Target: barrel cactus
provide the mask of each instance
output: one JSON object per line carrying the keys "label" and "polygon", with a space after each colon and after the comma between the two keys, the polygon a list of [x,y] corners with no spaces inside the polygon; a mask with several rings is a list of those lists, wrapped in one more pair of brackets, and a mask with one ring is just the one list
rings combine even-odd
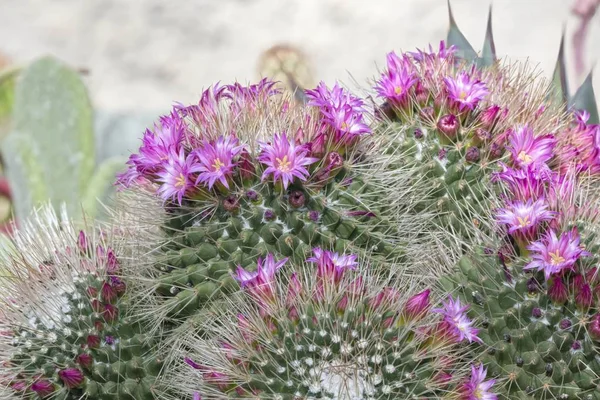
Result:
{"label": "barrel cactus", "polygon": [[408,176],[412,176],[413,209],[417,212],[432,212],[438,225],[468,241],[490,234],[488,198],[496,196],[490,187],[490,176],[497,168],[497,162],[507,157],[507,137],[520,126],[539,132],[561,132],[571,121],[548,96],[550,92],[547,83],[535,77],[535,72],[526,65],[497,63],[488,67],[479,69],[473,64],[460,60],[456,54],[457,49],[442,42],[438,51],[430,50],[398,55],[393,52],[387,55],[387,66],[375,85],[376,96],[384,100],[376,112],[379,121],[374,128],[375,133],[381,131],[389,141],[386,150],[395,154],[396,167],[404,170]]}
{"label": "barrel cactus", "polygon": [[204,335],[191,330],[181,341],[179,364],[174,367],[171,388],[179,381],[182,392],[201,394],[203,399],[241,398],[282,399],[376,399],[469,398],[477,391],[487,395],[493,381],[485,380],[486,372],[482,366],[473,369],[475,378],[468,378],[471,368],[460,358],[468,352],[460,350],[459,344],[477,341],[478,329],[473,326],[460,302],[451,298],[438,309],[431,309],[429,289],[418,293],[412,283],[383,274],[373,266],[351,254],[339,254],[316,247],[307,263],[297,267],[288,265],[292,260],[285,259],[277,260],[271,255],[260,261],[255,274],[239,267],[237,277],[245,290],[230,298],[229,307],[204,327]]}
{"label": "barrel cactus", "polygon": [[144,241],[160,247],[160,251],[149,251],[148,261],[127,272],[137,276],[140,312],[160,322],[177,323],[191,316],[225,292],[232,292],[240,286],[230,276],[238,265],[247,266],[270,253],[299,262],[304,261],[314,246],[340,251],[351,248],[374,259],[397,260],[403,257],[405,239],[418,230],[415,216],[405,220],[398,210],[404,192],[400,172],[389,169],[391,157],[379,154],[381,140],[371,134],[362,100],[336,85],[331,89],[321,84],[314,90],[306,91],[308,105],[292,105],[290,96],[278,92],[270,81],[264,80],[248,87],[237,84],[211,88],[204,92],[199,104],[186,107],[177,105],[171,114],[162,118],[153,131],[146,132],[138,154],[131,155],[130,168],[120,179],[120,183],[130,188],[125,191],[131,216],[149,227],[145,232],[151,238]]}
{"label": "barrel cactus", "polygon": [[153,338],[144,334],[139,324],[126,316],[126,308],[122,301],[127,286],[120,277],[121,260],[115,255],[120,243],[108,234],[78,232],[66,218],[60,218],[49,208],[41,211],[14,236],[12,250],[4,249],[2,253],[0,332],[0,386],[7,398],[40,399],[44,398],[61,399],[150,399],[154,398],[151,387],[161,367],[161,360],[145,353],[153,346]]}
{"label": "barrel cactus", "polygon": [[[528,149],[513,153],[509,165],[504,165],[494,178],[504,194],[495,213],[499,240],[492,246],[462,259],[454,275],[441,279],[444,289],[457,293],[461,299],[471,305],[471,317],[480,321],[485,328],[479,333],[484,345],[480,359],[499,382],[498,390],[508,398],[600,399],[600,313],[600,281],[598,277],[598,182],[597,178],[600,149],[596,141],[600,134],[598,125],[586,125],[584,113],[577,113],[579,121],[563,134],[562,141],[550,136],[530,137]],[[513,147],[517,147],[520,137],[513,137]],[[524,158],[532,161],[527,166],[522,163]]]}

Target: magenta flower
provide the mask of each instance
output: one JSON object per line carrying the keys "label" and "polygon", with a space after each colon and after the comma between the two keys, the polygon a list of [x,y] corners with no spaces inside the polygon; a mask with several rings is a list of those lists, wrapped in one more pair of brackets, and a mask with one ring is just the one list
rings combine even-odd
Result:
{"label": "magenta flower", "polygon": [[408,58],[401,58],[394,52],[387,54],[387,69],[382,75],[375,88],[379,96],[398,106],[404,105],[412,87],[418,80],[413,71],[413,67]]}
{"label": "magenta flower", "polygon": [[196,157],[193,153],[186,157],[183,149],[180,149],[179,153],[171,153],[166,164],[164,165],[164,169],[158,173],[158,182],[162,183],[157,192],[163,200],[177,200],[181,206],[183,197],[190,189],[194,187],[194,182],[191,175],[198,169]]}
{"label": "magenta flower", "polygon": [[490,390],[496,381],[493,379],[486,381],[485,380],[487,374],[487,370],[481,363],[478,367],[472,366],[472,374],[469,381],[465,382],[461,390],[462,393],[461,400],[496,400],[499,398]]}
{"label": "magenta flower", "polygon": [[452,45],[450,47],[446,47],[446,43],[442,40],[439,45],[438,53],[434,51],[431,45],[429,45],[429,52],[418,49],[417,48],[417,52],[411,52],[409,53],[415,60],[420,62],[427,61],[432,61],[437,58],[444,59],[452,57],[456,51],[456,46]]}
{"label": "magenta flower", "polygon": [[309,172],[305,167],[319,160],[317,158],[307,157],[307,150],[305,146],[299,146],[294,143],[289,141],[285,133],[280,134],[276,134],[272,144],[264,143],[261,142],[262,152],[257,159],[268,167],[263,173],[262,180],[265,180],[271,173],[275,182],[281,180],[285,190],[293,182],[294,178],[298,178],[303,181],[308,180]]}
{"label": "magenta flower", "polygon": [[527,247],[532,253],[532,261],[523,268],[526,269],[532,269],[543,270],[547,281],[552,274],[558,273],[573,266],[580,257],[591,255],[580,246],[580,238],[576,228],[571,231],[564,233],[558,238],[554,230],[549,230],[543,239],[535,242]]}
{"label": "magenta flower", "polygon": [[524,201],[517,200],[509,203],[507,206],[499,210],[496,217],[501,224],[507,225],[508,229],[508,233],[518,236],[525,239],[533,239],[539,224],[544,221],[550,221],[557,213],[547,210],[547,205],[544,198],[539,198],[535,201],[531,199]]}
{"label": "magenta flower", "polygon": [[531,164],[522,169],[514,169],[500,162],[501,172],[494,173],[492,177],[493,181],[501,180],[507,185],[513,199],[520,200],[538,199],[543,196],[546,191],[546,186],[552,182],[555,178],[554,173],[544,164],[541,165]]}
{"label": "magenta flower", "polygon": [[403,315],[410,319],[416,319],[420,317],[429,309],[430,305],[429,297],[432,290],[428,289],[409,298],[403,309]]}
{"label": "magenta flower", "polygon": [[83,383],[84,379],[84,375],[79,369],[75,368],[68,368],[58,372],[58,376],[63,382],[67,388],[71,389],[79,387]]}
{"label": "magenta flower", "polygon": [[282,92],[274,86],[277,83],[267,78],[263,78],[259,83],[246,86],[236,82],[235,84],[225,86],[227,95],[232,101],[230,107],[231,111],[236,115],[240,113],[244,110],[254,110],[259,105],[264,104],[268,101],[270,97]]}
{"label": "magenta flower", "polygon": [[154,178],[157,172],[161,170],[163,165],[168,160],[170,152],[179,152],[186,131],[186,127],[182,119],[175,113],[160,118],[160,124],[155,124],[154,130],[146,130],[142,139],[142,144],[137,154],[132,154],[127,162],[128,166],[128,170],[118,176],[118,182],[128,188],[139,177],[150,179]]}
{"label": "magenta flower", "polygon": [[42,398],[48,396],[54,392],[55,390],[54,384],[52,384],[49,380],[45,379],[37,379],[31,386],[31,390],[36,393],[36,394]]}
{"label": "magenta flower", "polygon": [[198,104],[194,105],[186,106],[180,103],[175,103],[174,108],[175,112],[185,118],[191,118],[195,125],[199,127],[211,126],[211,122],[218,118],[219,108],[220,101],[225,98],[230,98],[230,96],[227,92],[226,87],[220,86],[217,84],[204,90]]}
{"label": "magenta flower", "polygon": [[479,102],[485,98],[489,93],[486,84],[469,76],[466,72],[461,72],[456,78],[448,77],[444,78],[444,80],[448,94],[449,99],[453,101],[458,107],[460,111],[467,109],[472,110],[477,106]]}
{"label": "magenta flower", "polygon": [[306,91],[307,98],[309,99],[308,105],[318,107],[325,124],[333,128],[334,132],[333,143],[336,144],[348,145],[360,135],[372,133],[370,127],[364,123],[363,116],[364,112],[362,100],[354,96],[342,88],[336,83],[331,90],[326,86],[324,82],[320,82],[316,89]]}
{"label": "magenta flower", "polygon": [[524,167],[533,164],[540,164],[545,163],[553,157],[553,151],[556,141],[553,135],[546,135],[535,137],[533,130],[526,125],[512,132],[509,139],[510,143],[507,147],[511,152],[513,161],[518,167]]}
{"label": "magenta flower", "polygon": [[221,136],[214,142],[204,141],[201,147],[195,150],[195,154],[198,160],[198,165],[192,170],[195,172],[200,172],[196,180],[196,185],[200,182],[206,184],[210,190],[218,180],[224,187],[229,188],[228,178],[231,177],[233,170],[236,165],[233,161],[236,156],[241,152],[243,146],[238,146],[238,139],[232,136],[226,137]]}
{"label": "magenta flower", "polygon": [[273,284],[275,273],[288,261],[288,257],[279,261],[275,261],[273,254],[268,254],[265,260],[258,258],[256,271],[251,272],[247,271],[240,266],[238,266],[235,274],[235,279],[238,280],[243,288],[255,296],[261,301],[273,299],[274,295],[274,289]]}
{"label": "magenta flower", "polygon": [[357,255],[353,254],[349,255],[340,255],[340,254],[319,248],[313,248],[313,256],[308,258],[306,261],[316,263],[317,267],[317,276],[323,279],[332,280],[335,282],[339,282],[346,269],[356,269],[357,265]]}
{"label": "magenta flower", "polygon": [[473,323],[466,314],[466,311],[469,307],[469,305],[462,305],[459,299],[454,300],[450,295],[447,302],[442,302],[442,308],[432,309],[433,312],[442,314],[443,318],[442,326],[440,330],[449,334],[455,338],[459,343],[465,339],[466,339],[470,342],[482,342],[477,336],[479,329],[472,327]]}

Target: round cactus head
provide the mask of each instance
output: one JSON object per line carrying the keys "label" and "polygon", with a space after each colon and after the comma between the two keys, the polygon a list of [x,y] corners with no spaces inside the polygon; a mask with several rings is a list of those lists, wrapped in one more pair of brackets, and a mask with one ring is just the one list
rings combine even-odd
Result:
{"label": "round cactus head", "polygon": [[124,308],[121,301],[126,289],[125,283],[120,279],[120,261],[116,254],[117,243],[105,235],[88,235],[82,231],[78,233],[68,221],[60,220],[52,211],[46,210],[38,213],[25,228],[15,233],[10,249],[3,249],[1,264],[3,269],[0,320],[0,385],[10,398],[40,399],[113,398],[147,399],[152,397],[151,386],[160,368],[160,361],[147,356],[143,361],[139,356],[152,345],[136,324],[124,317]]}
{"label": "round cactus head", "polygon": [[510,166],[505,165],[496,177],[505,194],[495,214],[498,222],[497,231],[502,239],[500,244],[474,255],[463,258],[455,275],[442,281],[446,290],[457,291],[462,300],[471,304],[471,317],[478,319],[484,326],[480,335],[484,345],[480,359],[497,380],[499,393],[508,398],[599,399],[600,385],[598,378],[600,354],[600,281],[597,267],[599,243],[597,237],[599,223],[597,185],[594,164],[580,164],[578,155],[571,164],[552,170],[546,162],[554,158],[565,157],[565,153],[545,149],[545,137],[531,142],[531,157],[539,162],[527,165],[519,164],[519,153],[515,153]]}
{"label": "round cactus head", "polygon": [[[554,147],[566,148],[572,116],[567,114],[549,99],[547,82],[535,78],[535,72],[525,65],[501,65],[497,63],[488,68],[479,69],[473,64],[461,62],[455,55],[453,47],[448,48],[442,43],[438,52],[388,53],[386,67],[375,86],[376,95],[384,100],[377,113],[380,120],[373,132],[384,131],[391,142],[386,149],[396,155],[397,166],[413,177],[414,208],[418,212],[425,210],[432,212],[438,225],[470,241],[491,233],[490,209],[489,198],[496,195],[490,184],[490,174],[497,168],[498,162],[512,159],[521,166],[542,162],[558,165],[558,160],[548,160]],[[586,148],[579,143],[573,146],[572,150]]]}
{"label": "round cactus head", "polygon": [[451,298],[438,309],[431,309],[430,290],[417,289],[377,271],[376,266],[351,254],[340,254],[314,247],[312,256],[300,268],[289,265],[291,260],[275,259],[270,254],[253,273],[240,268],[237,275],[244,288],[242,292],[229,298],[229,308],[204,328],[204,335],[191,330],[181,342],[179,363],[172,378],[184,382],[180,387],[189,394],[199,392],[207,399],[236,398],[297,399],[301,398],[360,399],[435,398],[452,395],[467,399],[469,376],[468,365],[459,361],[467,352],[464,345],[478,340],[476,330],[465,313],[467,308]]}
{"label": "round cactus head", "polygon": [[315,246],[341,251],[346,248],[378,259],[395,260],[404,256],[406,238],[420,234],[418,226],[411,224],[399,210],[406,192],[394,189],[402,179],[395,180],[396,171],[389,167],[391,157],[380,152],[380,140],[372,136],[363,101],[338,85],[329,88],[322,83],[315,89],[306,91],[307,105],[292,104],[290,97],[275,90],[272,82],[265,80],[247,87],[237,84],[211,88],[204,92],[199,104],[186,107],[177,105],[171,114],[162,118],[153,130],[145,133],[139,152],[130,157],[129,169],[118,181],[131,189],[125,192],[137,200],[130,209],[145,220],[156,240],[156,226],[162,227],[157,246],[149,245],[151,259],[145,267],[138,265],[127,273],[144,287],[135,291],[142,313],[151,317],[153,327],[158,328],[165,322],[177,324],[202,310],[206,304],[240,287],[231,276],[237,266],[246,267],[269,254],[299,262],[305,261]]}

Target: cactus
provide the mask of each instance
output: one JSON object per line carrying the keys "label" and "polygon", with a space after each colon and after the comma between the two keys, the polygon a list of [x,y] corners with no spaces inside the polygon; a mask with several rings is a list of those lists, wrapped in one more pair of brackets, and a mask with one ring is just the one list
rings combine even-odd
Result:
{"label": "cactus", "polygon": [[[461,299],[471,305],[471,317],[485,326],[480,335],[484,345],[479,358],[498,381],[498,391],[507,398],[599,399],[600,345],[600,283],[598,279],[597,258],[600,243],[597,238],[598,224],[598,183],[594,178],[598,149],[592,150],[552,171],[545,161],[565,157],[560,146],[547,146],[542,142],[549,138],[538,138],[532,145],[533,164],[525,167],[518,164],[518,155],[513,155],[512,164],[497,175],[498,184],[502,187],[504,195],[495,212],[498,225],[496,231],[501,243],[476,253],[464,256],[454,274],[440,280],[444,290],[457,293]],[[582,142],[590,130],[577,131]]]}
{"label": "cactus", "polygon": [[263,398],[284,399],[307,398],[342,399],[453,398],[463,389],[469,369],[467,364],[459,361],[465,352],[459,350],[458,343],[476,340],[476,335],[461,337],[454,332],[456,327],[430,310],[430,290],[415,293],[411,287],[415,282],[403,282],[380,273],[371,265],[367,268],[360,267],[356,255],[343,255],[316,248],[308,264],[290,268],[282,265],[286,260],[277,261],[270,255],[258,264],[258,275],[239,268],[238,277],[245,290],[231,298],[226,311],[222,312],[203,328],[209,333],[202,336],[191,330],[181,342],[179,362],[173,369],[171,388],[177,385],[182,393],[200,392],[205,399],[237,398]]}
{"label": "cactus", "polygon": [[[363,120],[362,101],[337,86],[330,90],[323,83],[315,91],[307,91],[310,104],[289,107],[290,97],[274,91],[272,82],[264,80],[247,88],[237,84],[205,91],[199,105],[184,107],[177,106],[173,113],[162,118],[153,131],[146,131],[139,153],[129,159],[130,168],[118,181],[131,189],[125,192],[135,199],[130,210],[149,226],[149,248],[161,247],[145,268],[136,267],[131,273],[139,276],[141,308],[156,321],[182,320],[202,309],[204,304],[238,287],[230,275],[237,265],[247,266],[270,253],[299,262],[304,260],[314,245],[341,251],[348,247],[375,258],[393,260],[403,256],[403,240],[410,235],[394,212],[399,196],[391,178],[396,172],[385,170],[389,158],[379,158],[371,148],[377,149],[377,137],[368,137],[370,130]],[[163,205],[156,205],[155,192],[163,199]],[[162,237],[155,232],[156,226],[162,226]],[[164,163],[161,154],[169,160]]]}
{"label": "cactus", "polygon": [[394,153],[397,167],[405,170],[405,174],[414,177],[412,187],[414,212],[428,211],[434,214],[437,224],[468,241],[477,239],[490,233],[490,227],[486,217],[489,213],[489,198],[497,195],[491,191],[489,178],[507,154],[507,140],[513,131],[526,128],[533,129],[536,133],[555,132],[560,135],[573,118],[557,111],[557,107],[546,100],[548,92],[546,82],[531,79],[531,71],[525,66],[513,65],[503,66],[497,65],[479,70],[467,63],[460,63],[453,47],[448,48],[442,43],[438,52],[420,52],[397,55],[393,52],[387,55],[387,67],[375,85],[377,95],[385,100],[378,112],[381,119],[375,129],[382,131],[389,141],[387,150]]}
{"label": "cactus", "polygon": [[14,237],[10,249],[5,248],[2,253],[2,267],[6,270],[2,278],[0,325],[0,361],[2,365],[0,384],[16,398],[36,399],[40,398],[73,399],[85,397],[93,399],[154,399],[151,386],[161,367],[161,360],[146,354],[153,345],[153,338],[144,334],[140,324],[126,316],[126,306],[122,300],[127,286],[119,276],[122,260],[116,257],[119,244],[114,235],[98,232],[88,235],[81,230],[78,235],[73,225],[63,216],[60,220],[51,207],[46,207],[35,215]]}
{"label": "cactus", "polygon": [[15,93],[10,92],[11,108],[10,132],[3,142],[2,149],[6,175],[11,184],[14,208],[17,220],[25,219],[34,208],[51,199],[56,208],[63,203],[67,205],[70,216],[81,215],[81,202],[85,204],[87,214],[93,216],[98,212],[96,198],[106,199],[105,194],[111,187],[112,176],[122,168],[122,159],[108,159],[100,166],[95,174],[95,157],[92,108],[84,85],[77,74],[53,58],[47,57],[36,61],[11,76]]}

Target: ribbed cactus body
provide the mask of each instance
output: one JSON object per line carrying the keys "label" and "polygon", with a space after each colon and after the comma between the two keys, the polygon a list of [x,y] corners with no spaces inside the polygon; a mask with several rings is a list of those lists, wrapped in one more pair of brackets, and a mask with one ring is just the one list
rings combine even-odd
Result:
{"label": "ribbed cactus body", "polygon": [[182,341],[179,356],[180,371],[177,367],[173,376],[186,376],[186,384],[180,386],[183,391],[199,391],[207,399],[231,398],[300,399],[405,399],[439,398],[454,392],[466,372],[466,364],[455,364],[459,356],[454,352],[455,340],[444,336],[429,312],[429,290],[408,299],[413,288],[404,286],[400,281],[384,283],[386,274],[365,270],[353,271],[357,266],[356,257],[324,251],[317,248],[311,261],[317,265],[301,263],[295,268],[277,273],[261,262],[258,269],[267,276],[261,279],[252,277],[244,283],[244,291],[232,297],[229,309],[220,313],[221,319],[206,322],[204,334],[188,333]]}
{"label": "ribbed cactus body", "polygon": [[315,246],[342,251],[351,247],[377,259],[401,257],[401,252],[386,236],[392,227],[382,224],[379,215],[380,208],[375,194],[363,195],[369,191],[368,185],[359,179],[341,173],[322,189],[315,190],[299,185],[292,186],[282,193],[274,190],[273,186],[260,184],[253,185],[238,194],[220,198],[220,203],[213,215],[206,216],[190,207],[175,207],[168,209],[169,219],[164,229],[170,238],[164,246],[165,256],[156,263],[160,276],[156,290],[159,295],[167,298],[165,306],[172,316],[188,316],[210,300],[216,300],[224,292],[230,292],[240,287],[232,275],[237,266],[247,267],[269,254],[290,258],[297,262],[303,262]]}
{"label": "ribbed cactus body", "polygon": [[572,287],[568,289],[568,300],[558,303],[549,296],[543,274],[523,272],[520,267],[511,267],[499,262],[497,255],[480,254],[472,257],[466,256],[460,261],[456,273],[451,277],[442,279],[444,288],[455,292],[464,301],[471,305],[471,316],[477,319],[483,327],[479,335],[482,340],[480,359],[488,369],[490,376],[498,378],[497,391],[506,398],[541,399],[553,398],[560,399],[578,399],[591,400],[600,398],[598,372],[600,368],[597,337],[593,338],[588,328],[592,322],[595,309],[577,307]]}
{"label": "ribbed cactus body", "polygon": [[467,237],[480,227],[480,219],[489,213],[490,182],[491,164],[494,160],[494,155],[486,145],[464,132],[465,136],[463,141],[450,142],[443,134],[434,127],[425,125],[421,126],[406,125],[399,120],[386,126],[393,134],[394,139],[388,149],[388,153],[397,155],[397,167],[412,171],[413,186],[415,190],[415,212],[425,211],[435,213],[436,222],[457,234]]}
{"label": "ribbed cactus body", "polygon": [[[151,387],[161,367],[161,361],[145,355],[153,347],[153,338],[144,335],[141,327],[130,319],[119,316],[126,311],[115,297],[117,291],[108,280],[99,279],[97,275],[89,274],[74,283],[74,291],[57,294],[56,298],[47,300],[61,303],[62,315],[46,316],[42,319],[31,316],[29,326],[17,327],[10,332],[13,337],[14,354],[8,361],[8,368],[17,372],[11,384],[17,395],[23,393],[26,398],[38,398],[32,388],[36,381],[46,380],[52,384],[54,390],[48,395],[55,399],[78,399],[84,396],[91,399],[153,399]],[[72,367],[82,373],[82,382],[70,387],[61,377],[61,372]],[[102,293],[110,293],[111,299],[107,299]],[[23,385],[23,390],[18,390]]]}

